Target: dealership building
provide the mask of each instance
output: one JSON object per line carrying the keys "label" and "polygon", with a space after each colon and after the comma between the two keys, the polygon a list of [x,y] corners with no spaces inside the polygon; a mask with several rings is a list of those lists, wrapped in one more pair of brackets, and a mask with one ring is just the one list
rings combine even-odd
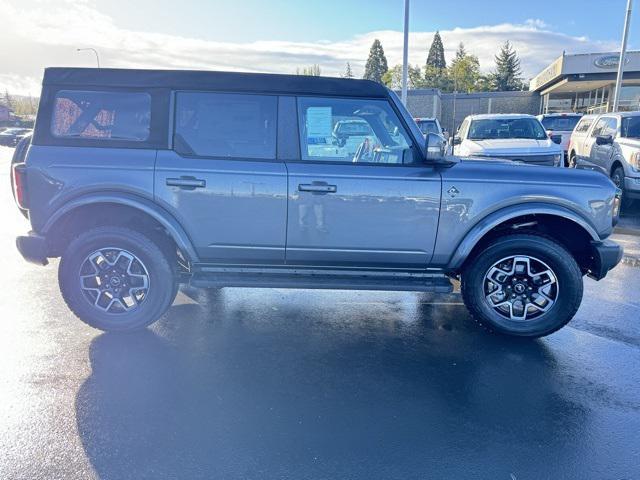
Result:
{"label": "dealership building", "polygon": [[[408,91],[407,106],[414,117],[437,117],[445,129],[450,131],[458,126],[467,115],[486,113],[523,113],[535,115],[543,113],[565,112],[598,113],[606,112],[612,106],[619,57],[618,53],[563,54],[531,80],[529,91],[507,92],[443,93],[436,89],[417,89]],[[626,53],[623,81],[619,106],[619,110],[640,110],[640,51],[632,51]]]}
{"label": "dealership building", "polygon": [[[530,81],[530,91],[537,92],[541,98],[541,113],[565,112],[569,111],[587,113],[603,113],[609,111],[613,102],[616,77],[619,61],[619,53],[592,53],[586,54],[562,55]],[[640,50],[626,53],[624,67],[623,84],[620,95],[619,110],[640,110]]]}

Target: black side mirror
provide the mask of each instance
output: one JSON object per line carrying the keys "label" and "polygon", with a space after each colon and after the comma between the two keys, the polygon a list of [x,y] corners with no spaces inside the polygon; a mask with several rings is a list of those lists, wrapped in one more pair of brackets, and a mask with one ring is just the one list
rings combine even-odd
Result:
{"label": "black side mirror", "polygon": [[596,137],[596,144],[599,145],[609,145],[613,144],[613,136],[611,135],[600,135]]}
{"label": "black side mirror", "polygon": [[444,157],[446,153],[446,149],[447,143],[444,137],[440,135],[433,133],[428,133],[426,137],[426,157],[427,161],[436,161]]}
{"label": "black side mirror", "polygon": [[552,134],[548,136],[552,141],[554,143],[560,145],[562,142],[562,136],[558,134]]}
{"label": "black side mirror", "polygon": [[458,136],[455,136],[451,137],[451,144],[454,145],[460,145],[462,141],[462,139]]}

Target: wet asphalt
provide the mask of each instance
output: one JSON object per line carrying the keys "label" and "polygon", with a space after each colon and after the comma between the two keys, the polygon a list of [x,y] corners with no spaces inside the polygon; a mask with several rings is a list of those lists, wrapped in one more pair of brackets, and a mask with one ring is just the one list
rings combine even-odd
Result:
{"label": "wet asphalt", "polygon": [[10,199],[6,165],[0,156],[0,247],[4,253],[0,273],[0,479],[158,479],[162,478],[265,479],[640,479],[640,235],[614,235],[626,247],[625,261],[602,282],[585,280],[585,299],[575,318],[567,327],[544,339],[528,341],[486,334],[471,321],[458,294],[434,295],[407,293],[240,289],[205,290],[183,289],[167,315],[146,331],[128,335],[104,334],[81,323],[67,309],[58,292],[56,263],[44,268],[26,264],[14,248],[14,235],[29,229]]}

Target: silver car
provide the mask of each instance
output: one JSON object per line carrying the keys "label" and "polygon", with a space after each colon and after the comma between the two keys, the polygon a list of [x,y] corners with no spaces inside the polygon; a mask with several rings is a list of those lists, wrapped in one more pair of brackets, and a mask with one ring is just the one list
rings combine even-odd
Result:
{"label": "silver car", "polygon": [[621,189],[626,204],[630,203],[634,200],[640,199],[640,112],[622,112],[585,116],[578,125],[571,138],[569,149],[570,161],[572,165],[578,168],[589,169],[601,172],[610,177],[614,184]]}

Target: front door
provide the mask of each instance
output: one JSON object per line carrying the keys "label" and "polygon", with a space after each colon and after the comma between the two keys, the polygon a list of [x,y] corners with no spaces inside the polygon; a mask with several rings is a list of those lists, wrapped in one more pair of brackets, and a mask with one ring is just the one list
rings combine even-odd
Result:
{"label": "front door", "polygon": [[[591,153],[591,162],[604,173],[608,175],[610,174],[612,158],[614,150],[613,145],[609,143],[600,145],[594,142]],[[600,120],[603,124],[598,133],[599,136],[611,136],[612,139],[615,139],[617,131],[617,120],[613,117],[604,117]]]}
{"label": "front door", "polygon": [[440,207],[441,177],[431,166],[418,162],[417,147],[389,103],[384,100],[299,97],[298,105],[301,159],[287,163],[289,175],[289,206],[288,211],[286,263],[292,265],[309,265],[343,267],[401,268],[426,268],[433,253]]}
{"label": "front door", "polygon": [[278,100],[276,96],[210,93],[206,92],[180,92],[176,94],[174,145],[173,151],[158,151],[155,173],[155,196],[157,201],[173,214],[187,231],[202,261],[223,264],[284,264],[285,251],[287,198],[287,176],[285,164],[276,160],[276,121]]}

